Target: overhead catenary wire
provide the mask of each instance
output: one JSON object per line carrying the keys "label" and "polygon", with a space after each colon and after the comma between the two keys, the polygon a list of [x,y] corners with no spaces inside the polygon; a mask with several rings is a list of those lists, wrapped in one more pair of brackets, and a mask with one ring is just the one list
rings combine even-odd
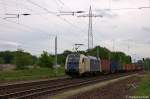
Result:
{"label": "overhead catenary wire", "polygon": [[61,11],[63,7],[63,6],[59,4],[57,0],[54,0],[54,1],[59,7],[58,6],[58,11]]}
{"label": "overhead catenary wire", "polygon": [[[38,13],[34,14],[30,14],[33,15],[37,15],[41,17],[41,18],[45,20],[45,22],[48,22],[50,20],[46,17],[44,17],[40,14],[36,14]],[[34,13],[36,12],[32,9],[28,9],[28,10],[33,12]],[[29,8],[26,6],[25,4],[26,8]],[[54,30],[58,32],[57,33],[59,32],[56,30]],[[21,5],[22,5],[22,4],[21,3]],[[48,26],[49,28],[49,25]]]}
{"label": "overhead catenary wire", "polygon": [[[68,41],[68,43],[73,42],[70,44],[74,43],[74,42],[67,39],[63,39]],[[18,24],[17,21],[16,24]],[[46,49],[47,51],[49,50],[47,49]],[[8,19],[7,21],[9,22]],[[52,53],[51,51],[50,53]],[[30,50],[30,49],[29,48],[29,50]],[[32,50],[33,50],[33,49],[32,48]],[[39,52],[40,52],[40,51],[39,50]]]}
{"label": "overhead catenary wire", "polygon": [[[40,6],[39,5],[33,2],[31,0],[28,0],[29,2],[41,8],[43,8],[43,10],[46,10],[48,13],[55,14],[55,12],[51,12],[51,11],[49,11],[49,10]],[[70,24],[75,27],[78,28],[78,26],[76,26],[70,22],[63,18],[61,19],[68,23],[68,24]],[[111,10],[119,10],[119,9],[111,9]],[[63,5],[64,3],[62,3]],[[130,9],[129,7],[128,9]],[[127,8],[126,8],[127,9]],[[121,9],[120,9],[121,10]]]}
{"label": "overhead catenary wire", "polygon": [[[47,23],[47,17],[46,19],[39,14],[34,12],[36,11],[32,10],[34,9],[29,9],[29,7],[28,7],[24,4],[20,4],[19,2],[18,6],[21,5],[19,6],[24,6],[24,8],[32,12],[33,12],[35,13],[30,13],[30,15],[37,15],[41,17],[46,20]],[[20,14],[22,13],[18,14],[18,15],[22,15]],[[17,3],[16,1],[15,3]],[[16,15],[15,13],[14,15]],[[45,12],[45,14],[46,14],[46,13]]]}
{"label": "overhead catenary wire", "polygon": [[[60,17],[58,18],[64,21],[74,27],[74,28],[78,28],[79,30],[79,27],[78,27],[64,18]],[[47,23],[49,20],[47,17],[44,17],[40,15],[40,17],[41,17],[45,20],[46,20]],[[83,32],[85,30],[80,30]],[[33,11],[32,8],[31,11]],[[57,33],[59,33],[58,30]],[[39,6],[38,5],[38,7],[39,7]],[[50,22],[51,22],[51,21],[50,20]],[[74,43],[74,42],[73,41],[73,43]]]}
{"label": "overhead catenary wire", "polygon": [[[20,30],[24,32],[29,33],[29,32],[32,32],[32,33],[37,33],[37,31],[34,30],[32,29],[32,30],[28,28],[27,29],[19,28],[18,26],[17,28],[13,27],[13,25],[10,26],[8,25],[6,26],[6,25],[2,25],[0,23],[1,27],[6,28],[8,32],[8,30],[11,30],[12,33],[13,33],[12,30],[17,29],[17,30]],[[3,20],[7,22],[9,22],[9,21]],[[22,27],[21,25],[19,25],[20,27]],[[43,34],[43,32],[40,32],[41,33]],[[53,35],[50,35],[50,36],[53,36]],[[17,24],[17,22],[15,24]],[[47,35],[46,38],[47,38]],[[12,23],[12,22],[11,22]],[[24,26],[23,26],[24,27]],[[5,32],[5,31],[4,31]],[[38,32],[39,33],[39,32]],[[29,35],[29,34],[28,35]]]}
{"label": "overhead catenary wire", "polygon": [[[49,11],[47,8],[44,8],[39,5],[35,3],[30,0],[27,1],[31,1],[29,2],[41,8],[47,12],[53,14],[55,14],[57,17],[56,12]],[[76,28],[80,28],[67,20],[61,17],[59,17],[60,19],[71,25]],[[136,9],[134,8],[123,8],[126,9]],[[109,9],[112,10],[122,10],[120,9]],[[82,31],[83,33],[83,30]]]}
{"label": "overhead catenary wire", "polygon": [[51,34],[49,33],[36,28],[34,28],[24,24],[18,23],[14,21],[6,19],[0,17],[2,19],[8,22],[13,23],[19,25],[20,25],[33,31],[34,30],[38,31],[38,33],[45,33],[52,36],[56,36],[53,34]]}
{"label": "overhead catenary wire", "polygon": [[[33,28],[29,26],[24,24],[18,23],[17,22],[5,19],[1,18],[4,20],[8,22],[10,22],[16,24],[20,26],[22,26],[33,31],[35,30],[35,28]],[[43,31],[41,32],[40,33],[45,33],[46,33],[52,36],[55,36],[51,34],[44,31],[44,32]],[[42,31],[38,29],[38,30],[36,29],[37,30],[38,32],[39,33],[39,31]]]}
{"label": "overhead catenary wire", "polygon": [[[13,23],[21,26],[31,30],[34,31],[36,29],[31,27],[30,26],[19,23],[9,20],[5,20],[5,21]],[[45,33],[43,31],[41,32],[40,33]],[[38,28],[38,32],[39,34],[39,29]],[[29,10],[34,11],[32,9]],[[45,20],[47,20],[46,18]],[[4,19],[3,18],[3,20],[4,20]]]}
{"label": "overhead catenary wire", "polygon": [[[21,1],[19,2],[17,6],[25,10],[32,11],[34,10],[28,7],[25,3],[20,3],[20,2],[23,2]],[[16,8],[16,2],[15,2],[11,0],[9,2],[5,3],[5,5],[10,7],[10,6]],[[37,13],[31,13],[31,15],[44,15],[44,14],[50,14],[50,13],[41,13],[39,11]],[[5,14],[1,14],[1,15],[5,15]],[[54,12],[54,13],[57,13],[57,12]],[[12,5],[13,3],[14,5]],[[31,4],[31,3],[30,3]],[[15,6],[14,5],[15,5]],[[34,12],[35,12],[35,11]],[[14,13],[15,14],[15,13]],[[17,14],[17,13],[16,13]]]}
{"label": "overhead catenary wire", "polygon": [[[25,46],[22,44],[20,45],[24,47],[22,48],[27,48],[28,47],[29,49],[29,47],[25,45]],[[33,48],[32,49],[33,50],[42,49],[40,48],[35,48],[37,49]],[[30,47],[29,51],[30,49],[31,51],[31,47]],[[37,51],[42,52],[40,50]],[[48,50],[47,48],[46,50]],[[7,27],[8,29],[8,26]],[[17,29],[18,29],[18,28],[17,27]],[[10,40],[10,42],[11,42],[11,41]]]}
{"label": "overhead catenary wire", "polygon": [[[72,25],[75,25],[71,23]],[[64,20],[64,18],[62,20]],[[128,8],[129,9],[129,8]],[[61,18],[61,17],[60,18]],[[67,22],[66,22],[67,23]],[[69,22],[70,23],[70,22]]]}
{"label": "overhead catenary wire", "polygon": [[[85,31],[82,29],[81,29],[77,26],[72,23],[66,19],[59,16],[57,16],[57,17],[70,25],[75,28],[79,30],[84,33]],[[75,42],[71,41],[67,40],[69,39],[64,39],[70,42],[67,43],[71,42],[73,43]],[[45,18],[47,22],[48,19],[49,18]],[[79,35],[79,34],[78,33],[78,35]]]}
{"label": "overhead catenary wire", "polygon": [[[70,22],[63,18],[61,18],[62,20],[71,25],[74,25],[74,27],[79,28]],[[56,12],[53,12],[51,13],[52,12],[45,8],[42,9],[48,11],[48,13],[50,13],[50,14],[55,14]],[[34,11],[32,9],[30,9],[27,6],[26,9],[31,11]],[[39,5],[32,2],[32,4],[33,4],[39,7],[41,7]],[[40,15],[40,14],[31,14],[31,15]],[[17,14],[14,14],[14,15],[17,15]],[[17,18],[15,17],[15,18]],[[22,5],[22,4],[21,4]],[[46,14],[46,13],[45,14]],[[42,14],[41,14],[42,15]],[[47,20],[47,19],[46,20]]]}
{"label": "overhead catenary wire", "polygon": [[56,0],[59,1],[62,5],[66,5],[60,0]]}
{"label": "overhead catenary wire", "polygon": [[5,13],[7,13],[7,6],[6,8],[5,0],[1,0],[2,4],[3,4],[4,12]]}
{"label": "overhead catenary wire", "polygon": [[[19,23],[18,23],[14,21],[8,20],[1,17],[0,18],[1,18],[6,21],[9,22],[20,25],[27,28],[31,30],[35,30],[35,28],[30,27],[30,26]],[[44,33],[46,33],[50,35],[54,35],[49,33],[48,33],[44,31]],[[38,32],[42,30],[38,29],[37,28]],[[10,18],[11,18],[11,17],[10,16]],[[42,32],[43,34],[43,31]]]}
{"label": "overhead catenary wire", "polygon": [[[16,7],[16,2],[14,2],[11,0],[9,2],[5,3],[5,6],[10,6],[8,7],[12,6],[10,7]],[[26,9],[30,11],[32,9],[28,8],[22,4],[18,4],[17,6],[23,8],[21,9]],[[0,15],[5,15],[6,13],[2,14]],[[15,6],[13,5],[11,4],[15,4]]]}
{"label": "overhead catenary wire", "polygon": [[44,10],[49,13],[54,14],[52,15],[57,15],[57,13],[49,10],[47,8],[43,7],[38,4],[33,2],[34,1],[29,0],[25,0],[32,4]]}
{"label": "overhead catenary wire", "polygon": [[67,19],[61,17],[57,15],[57,13],[49,11],[50,10],[46,8],[39,5],[40,4],[35,3],[30,0],[26,0],[28,1],[32,4],[38,7],[51,14],[55,16],[69,24],[74,27],[81,30],[83,33],[83,31],[86,32],[80,28],[67,20]]}
{"label": "overhead catenary wire", "polygon": [[56,0],[59,2],[63,5],[66,6],[71,12],[71,8],[66,5],[62,0]]}

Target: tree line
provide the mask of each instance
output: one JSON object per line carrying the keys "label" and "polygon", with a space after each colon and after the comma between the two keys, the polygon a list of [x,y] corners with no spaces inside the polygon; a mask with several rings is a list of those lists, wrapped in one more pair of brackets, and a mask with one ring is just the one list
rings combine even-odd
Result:
{"label": "tree line", "polygon": [[144,70],[149,71],[150,71],[150,58],[147,58],[143,59]]}
{"label": "tree line", "polygon": [[[17,67],[17,69],[23,69],[27,67],[28,66],[33,66],[48,67],[52,68],[54,63],[54,60],[55,56],[44,51],[43,52],[39,57],[29,54],[31,53],[25,52],[23,50],[19,50],[17,51],[6,51],[0,52],[0,64],[15,64]],[[101,58],[101,59],[105,59],[118,61],[122,63],[131,63],[131,56],[129,56],[122,52],[113,52],[104,47],[97,46],[92,49],[84,51],[78,51],[78,53],[88,55],[97,56]],[[74,53],[74,52],[67,50],[66,51],[62,52],[64,53],[58,54],[58,64],[65,66],[63,65],[65,65],[65,61],[68,54]]]}

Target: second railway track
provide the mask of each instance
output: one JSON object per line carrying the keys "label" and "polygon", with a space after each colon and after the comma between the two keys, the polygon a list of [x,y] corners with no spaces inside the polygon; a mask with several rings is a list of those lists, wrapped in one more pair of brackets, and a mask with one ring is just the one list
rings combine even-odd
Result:
{"label": "second railway track", "polygon": [[[0,99],[27,99],[31,98],[29,99],[35,98],[39,96],[46,95],[48,94],[49,95],[55,94],[60,91],[65,90],[76,87],[90,84],[96,83],[101,81],[113,79],[124,76],[132,74],[133,73],[130,73],[126,74],[122,73],[120,74],[115,74],[102,76],[86,78],[79,78],[73,79],[69,78],[61,79],[46,81],[36,82],[21,84],[18,85],[20,86],[14,85],[4,86],[0,86],[0,91],[1,89],[0,95]],[[9,89],[10,88],[12,89]]]}

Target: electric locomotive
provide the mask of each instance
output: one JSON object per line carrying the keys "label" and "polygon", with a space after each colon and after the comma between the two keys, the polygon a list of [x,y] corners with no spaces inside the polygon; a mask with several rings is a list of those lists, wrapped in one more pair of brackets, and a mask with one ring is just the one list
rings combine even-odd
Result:
{"label": "electric locomotive", "polygon": [[68,55],[66,59],[65,70],[66,74],[72,76],[80,76],[86,74],[96,74],[100,72],[101,71],[100,64],[100,59],[92,56],[86,56],[82,54],[76,53]]}

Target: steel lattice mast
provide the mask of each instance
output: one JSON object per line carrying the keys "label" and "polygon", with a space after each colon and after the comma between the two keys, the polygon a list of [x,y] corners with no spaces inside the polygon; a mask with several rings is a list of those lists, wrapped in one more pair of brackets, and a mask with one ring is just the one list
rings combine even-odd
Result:
{"label": "steel lattice mast", "polygon": [[[92,13],[92,7],[90,6],[89,12],[88,16],[87,14],[78,16],[79,17],[88,17],[89,18],[88,29],[88,50],[93,48],[93,27],[92,23],[93,21],[92,22],[93,17],[104,17],[101,15],[96,15]],[[84,10],[84,12],[85,12],[85,11]]]}
{"label": "steel lattice mast", "polygon": [[92,16],[93,18],[92,14],[92,10],[90,5],[89,14],[89,21],[88,34],[88,49],[92,49],[93,47],[93,37],[92,24]]}
{"label": "steel lattice mast", "polygon": [[[93,17],[104,17],[101,15],[96,15],[92,13],[92,8],[90,5],[89,13],[87,14],[85,14],[77,16],[78,17],[85,17],[83,18],[88,17],[89,18],[88,29],[88,50],[93,48],[93,30],[92,21]],[[62,12],[58,15],[71,15],[75,16],[77,14],[81,14],[87,12],[85,11],[76,11],[74,12]]]}

